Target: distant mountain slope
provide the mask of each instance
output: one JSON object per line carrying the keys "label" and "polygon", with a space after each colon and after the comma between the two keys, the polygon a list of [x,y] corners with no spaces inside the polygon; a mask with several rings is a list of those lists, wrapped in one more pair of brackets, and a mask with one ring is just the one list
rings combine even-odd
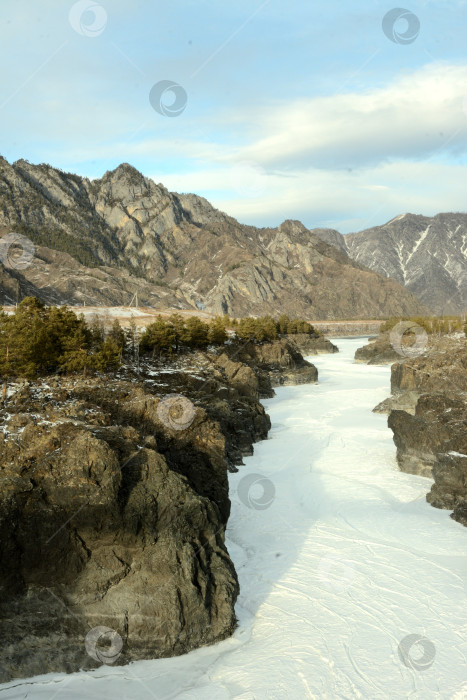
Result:
{"label": "distant mountain slope", "polygon": [[38,258],[24,270],[0,270],[4,278],[3,301],[11,301],[13,290],[19,285],[20,293],[33,286],[37,295],[49,301],[73,303],[128,304],[136,290],[141,302],[156,307],[204,308],[208,311],[235,315],[288,313],[312,319],[361,318],[425,312],[420,301],[396,282],[365,268],[306,228],[299,221],[286,221],[277,228],[257,228],[240,224],[234,219],[212,207],[207,200],[192,194],[176,194],[146,178],[129,164],[123,164],[94,181],[60,171],[48,165],[33,165],[23,160],[11,165],[0,158],[0,228],[5,232],[14,231],[27,236],[36,244]]}
{"label": "distant mountain slope", "polygon": [[319,229],[315,231],[322,239],[348,253],[349,257],[371,269],[395,279],[415,294],[435,313],[458,313],[467,310],[467,213],[442,213],[431,218],[410,214],[401,215],[382,225],[344,236],[330,229]]}

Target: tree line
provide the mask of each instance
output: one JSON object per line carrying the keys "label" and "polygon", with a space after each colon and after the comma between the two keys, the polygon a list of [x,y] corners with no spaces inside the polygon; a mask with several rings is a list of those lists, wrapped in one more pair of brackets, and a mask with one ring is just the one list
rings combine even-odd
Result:
{"label": "tree line", "polygon": [[117,369],[124,360],[133,361],[139,354],[152,356],[175,353],[191,349],[204,349],[210,346],[220,346],[227,342],[243,342],[250,340],[256,343],[267,342],[288,334],[305,333],[318,335],[311,324],[299,319],[291,319],[284,314],[275,321],[271,316],[256,318],[231,319],[227,316],[217,316],[206,322],[196,316],[185,318],[180,314],[175,313],[166,318],[157,316],[155,321],[147,326],[139,338],[134,321],[124,331],[118,320],[114,321],[110,329],[106,330],[103,323],[97,319],[87,323],[82,315],[78,316],[68,307],[46,306],[35,297],[26,297],[10,315],[0,309],[0,373],[4,381],[17,377],[31,378],[50,373],[105,372]]}
{"label": "tree line", "polygon": [[391,317],[383,323],[380,328],[380,332],[384,332],[391,331],[393,327],[402,321],[409,321],[419,326],[425,330],[428,335],[444,335],[464,330],[467,336],[467,325],[460,316],[427,317],[419,316],[405,317]]}
{"label": "tree line", "polygon": [[256,343],[269,342],[285,335],[304,333],[318,336],[319,332],[309,323],[301,319],[291,319],[283,313],[277,320],[268,315],[256,318],[248,317],[239,319],[231,318],[227,315],[214,317],[207,323],[195,315],[185,319],[177,312],[165,319],[158,315],[156,321],[147,326],[141,338],[140,347],[143,353],[148,352],[179,351],[180,348],[206,348],[210,345],[222,345],[230,338],[232,342],[245,341],[249,340]]}

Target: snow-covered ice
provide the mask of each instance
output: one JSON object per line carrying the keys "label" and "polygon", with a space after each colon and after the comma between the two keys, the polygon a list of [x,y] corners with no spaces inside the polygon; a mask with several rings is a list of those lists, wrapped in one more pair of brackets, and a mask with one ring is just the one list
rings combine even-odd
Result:
{"label": "snow-covered ice", "polygon": [[82,698],[117,698],[201,700],[282,700],[288,698],[399,700],[461,699],[467,697],[465,618],[466,572],[465,529],[449,517],[449,511],[434,509],[424,500],[431,480],[399,472],[395,458],[395,449],[385,416],[370,411],[389,394],[389,368],[351,363],[354,352],[363,340],[337,340],[341,353],[310,358],[319,368],[320,384],[279,388],[275,398],[264,402],[273,422],[269,439],[255,446],[255,452],[231,479],[232,514],[229,522],[227,543],[239,575],[241,591],[237,607],[239,626],[232,639],[178,658],[139,662],[123,667],[105,666],[87,673],[45,675],[28,681],[18,680],[0,687],[0,700],[26,698],[68,700]]}

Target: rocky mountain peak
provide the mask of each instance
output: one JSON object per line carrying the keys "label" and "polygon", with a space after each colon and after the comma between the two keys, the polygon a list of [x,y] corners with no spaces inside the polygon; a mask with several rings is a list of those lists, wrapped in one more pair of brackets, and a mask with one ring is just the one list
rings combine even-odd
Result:
{"label": "rocky mountain peak", "polygon": [[101,179],[102,183],[109,180],[114,181],[118,181],[125,180],[130,182],[135,181],[142,182],[147,180],[142,173],[133,166],[126,162],[119,165],[115,168],[106,172]]}
{"label": "rocky mountain peak", "polygon": [[279,230],[291,236],[295,236],[304,233],[308,235],[309,231],[304,225],[301,221],[288,219],[282,222],[279,227]]}
{"label": "rocky mountain peak", "polygon": [[[241,224],[197,195],[172,193],[125,162],[93,182],[46,165],[37,166],[22,161],[12,166],[4,165],[0,182],[0,228],[16,226],[38,246],[34,265],[14,274],[21,277],[19,288],[53,303],[90,304],[127,305],[137,290],[140,303],[157,307],[197,308],[202,303],[206,311],[238,316],[287,313],[309,319],[366,317],[424,312],[424,307],[412,295],[395,283],[363,269],[322,241],[299,220],[286,220],[277,228],[258,228]],[[8,282],[10,272],[4,270],[5,300],[11,300],[11,289],[16,289],[16,281]]]}
{"label": "rocky mountain peak", "polygon": [[336,248],[346,255],[348,254],[347,247],[345,241],[345,237],[338,231],[334,229],[322,228],[317,228],[310,231],[319,238],[330,245],[334,246]]}
{"label": "rocky mountain peak", "polygon": [[371,269],[396,279],[420,298],[435,313],[463,313],[467,306],[467,214],[444,213],[431,217],[409,213],[387,222],[384,226],[375,227],[344,237],[349,256]]}

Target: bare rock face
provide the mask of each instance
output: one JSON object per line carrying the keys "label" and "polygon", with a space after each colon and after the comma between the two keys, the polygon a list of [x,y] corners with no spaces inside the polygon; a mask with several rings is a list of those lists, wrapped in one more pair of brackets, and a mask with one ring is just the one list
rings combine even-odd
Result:
{"label": "bare rock face", "polygon": [[408,390],[423,392],[428,391],[447,393],[467,392],[467,338],[461,338],[457,339],[447,337],[438,339],[434,338],[426,353],[410,360],[398,363],[391,367],[391,392],[396,393]]}
{"label": "bare rock face", "polygon": [[239,350],[234,351],[236,356],[241,362],[257,368],[268,376],[271,386],[294,385],[318,381],[318,371],[315,366],[304,359],[295,343],[285,338],[273,342],[261,344],[247,343]]}
{"label": "bare rock face", "polygon": [[399,465],[403,471],[430,477],[438,453],[446,452],[452,450],[463,452],[467,450],[467,405],[464,399],[449,397],[443,394],[422,394],[419,398],[415,408],[415,415],[411,415],[404,411],[394,410],[389,414],[388,425],[393,430]]}
{"label": "bare rock face", "polygon": [[307,334],[297,334],[289,336],[289,340],[297,345],[301,353],[305,356],[324,354],[332,354],[338,352],[338,347],[329,340],[323,336],[315,336]]}
{"label": "bare rock face", "polygon": [[427,496],[427,501],[435,507],[453,510],[452,517],[467,527],[467,454],[452,452],[443,454],[438,454],[433,467],[433,475],[435,482]]}
{"label": "bare rock face", "polygon": [[208,312],[237,316],[271,314],[277,316],[282,313],[307,319],[380,317],[384,315],[423,313],[425,309],[418,299],[396,282],[362,267],[297,221],[286,221],[276,228],[257,228],[244,225],[213,207],[202,197],[172,193],[125,163],[93,181],[60,171],[48,165],[33,165],[23,160],[12,165],[0,157],[0,236],[12,231],[27,236],[36,246],[36,261],[24,269],[12,271],[0,265],[0,301],[13,303],[18,295],[34,295],[48,303],[128,305],[136,291],[141,302],[156,308],[196,308],[200,302]]}
{"label": "bare rock face", "polygon": [[[259,396],[260,380],[251,367],[247,366],[242,362],[236,362],[230,359],[225,352],[217,359],[217,364],[222,367],[230,383],[241,395],[248,396],[255,399]],[[270,387],[267,387],[269,395],[271,394]]]}
{"label": "bare rock face", "polygon": [[415,415],[415,410],[420,394],[414,391],[406,391],[390,397],[384,400],[373,409],[373,412],[378,413],[384,413],[388,414],[392,411],[399,410],[404,411],[412,415]]}
{"label": "bare rock face", "polygon": [[372,365],[377,365],[388,364],[402,360],[401,356],[395,351],[390,342],[388,333],[382,333],[375,338],[369,341],[367,345],[357,349],[355,356],[355,361],[361,363]]}
{"label": "bare rock face", "polygon": [[[287,340],[241,348],[246,362],[235,356],[231,346],[225,354],[191,353],[155,366],[143,361],[138,375],[124,367],[116,377],[54,378],[23,383],[0,411],[0,424],[3,430],[0,446],[0,617],[3,623],[0,644],[0,682],[50,672],[89,669],[110,661],[121,665],[132,660],[174,656],[228,637],[236,626],[234,606],[239,590],[236,572],[225,545],[225,530],[230,512],[228,473],[242,463],[242,456],[252,453],[254,441],[266,438],[271,423],[257,397],[274,395],[269,372],[285,370],[287,375],[316,376],[314,369]],[[99,642],[104,627],[111,636],[110,650]]]}
{"label": "bare rock face", "polygon": [[[118,664],[137,659],[176,655],[229,636],[235,627],[234,603],[238,592],[237,576],[224,544],[225,526],[229,511],[228,487],[224,458],[224,439],[218,424],[210,420],[203,409],[197,409],[192,425],[180,435],[157,420],[159,400],[141,391],[120,394],[127,420],[124,425],[110,424],[101,388],[84,397],[73,390],[54,412],[57,419],[73,401],[81,403],[84,419],[51,424],[36,413],[17,436],[0,445],[2,490],[0,525],[2,535],[0,615],[3,619],[1,680],[59,670],[69,671],[96,666],[83,645],[89,631],[101,625],[115,630],[123,644]],[[178,450],[185,455],[184,463],[177,459]]]}
{"label": "bare rock face", "polygon": [[467,347],[465,339],[441,338],[433,341],[427,352],[416,358],[397,363],[392,366],[391,383],[394,396],[388,400],[390,412],[387,425],[393,430],[399,466],[403,471],[433,478],[434,483],[427,499],[433,506],[455,510],[451,517],[467,525],[467,475],[466,471],[467,435]]}

